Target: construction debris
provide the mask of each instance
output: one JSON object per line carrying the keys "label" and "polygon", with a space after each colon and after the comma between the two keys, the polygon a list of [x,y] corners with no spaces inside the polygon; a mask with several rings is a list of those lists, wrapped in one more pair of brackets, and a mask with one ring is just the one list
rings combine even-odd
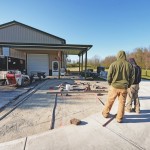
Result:
{"label": "construction debris", "polygon": [[98,93],[97,96],[103,96],[105,94]]}
{"label": "construction debris", "polygon": [[82,122],[78,119],[74,118],[70,120],[70,123],[76,125],[78,125]]}
{"label": "construction debris", "polygon": [[91,91],[90,85],[89,83],[85,89],[85,91]]}

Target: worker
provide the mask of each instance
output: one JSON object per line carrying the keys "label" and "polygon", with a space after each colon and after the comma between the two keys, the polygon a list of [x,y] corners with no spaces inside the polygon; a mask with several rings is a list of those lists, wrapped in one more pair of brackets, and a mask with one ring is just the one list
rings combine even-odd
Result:
{"label": "worker", "polygon": [[[128,112],[136,111],[134,112],[139,113],[140,113],[140,102],[138,97],[139,85],[140,81],[141,83],[141,69],[137,64],[134,58],[129,58],[129,64],[130,62],[133,66],[135,74],[135,79],[133,83],[129,89],[128,87],[128,92],[126,102],[126,106],[125,110]],[[132,104],[134,101],[134,108],[132,108]]]}
{"label": "worker", "polygon": [[114,102],[117,97],[118,97],[119,103],[118,109],[116,117],[117,122],[120,123],[121,123],[124,115],[125,104],[127,95],[127,90],[132,84],[134,80],[134,72],[133,67],[126,59],[126,53],[123,51],[119,51],[117,55],[117,60],[110,65],[108,72],[107,79],[108,83],[110,86],[109,92],[108,93],[108,97],[106,103],[102,112],[102,114],[105,118],[109,117],[110,112]]}

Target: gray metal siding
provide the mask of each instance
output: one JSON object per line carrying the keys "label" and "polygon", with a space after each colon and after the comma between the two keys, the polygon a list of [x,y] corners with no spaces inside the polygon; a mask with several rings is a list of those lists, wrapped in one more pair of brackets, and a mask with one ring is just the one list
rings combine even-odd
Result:
{"label": "gray metal siding", "polygon": [[10,49],[10,56],[13,57],[22,59],[26,60],[26,53],[24,52],[13,49]]}
{"label": "gray metal siding", "polygon": [[63,41],[60,40],[54,37],[51,37],[45,34],[29,28],[19,25],[11,25],[13,26],[9,26],[5,28],[1,28],[0,31],[0,42],[8,42],[25,43],[36,43],[53,44],[62,44]]}

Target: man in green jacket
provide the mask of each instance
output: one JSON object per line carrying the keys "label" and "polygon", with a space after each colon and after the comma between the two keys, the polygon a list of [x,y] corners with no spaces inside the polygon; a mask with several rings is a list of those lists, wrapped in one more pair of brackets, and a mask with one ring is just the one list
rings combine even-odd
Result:
{"label": "man in green jacket", "polygon": [[118,97],[119,102],[118,111],[116,117],[117,122],[121,123],[124,115],[125,104],[127,95],[127,89],[131,86],[133,82],[135,77],[134,76],[134,71],[133,67],[126,59],[126,53],[123,51],[119,51],[117,55],[117,60],[111,64],[108,71],[107,80],[110,87],[108,94],[108,98],[106,102],[105,106],[102,112],[102,114],[105,118],[109,117],[109,112],[110,114],[111,109],[116,98]]}

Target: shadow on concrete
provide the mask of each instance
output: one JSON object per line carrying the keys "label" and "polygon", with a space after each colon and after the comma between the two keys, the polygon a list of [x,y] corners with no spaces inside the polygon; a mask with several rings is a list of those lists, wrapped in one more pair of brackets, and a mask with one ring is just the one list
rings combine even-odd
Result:
{"label": "shadow on concrete", "polygon": [[148,79],[144,79],[143,77],[142,82],[150,82],[150,80]]}
{"label": "shadow on concrete", "polygon": [[87,125],[89,123],[85,121],[81,121],[79,125],[79,126],[83,125]]}
{"label": "shadow on concrete", "polygon": [[150,110],[141,110],[140,114],[135,114],[134,112],[132,116],[132,112],[130,115],[124,115],[123,123],[139,123],[144,122],[142,123],[146,122],[144,123],[149,122],[150,122]]}
{"label": "shadow on concrete", "polygon": [[140,95],[139,100],[150,100],[150,96],[141,96]]}

